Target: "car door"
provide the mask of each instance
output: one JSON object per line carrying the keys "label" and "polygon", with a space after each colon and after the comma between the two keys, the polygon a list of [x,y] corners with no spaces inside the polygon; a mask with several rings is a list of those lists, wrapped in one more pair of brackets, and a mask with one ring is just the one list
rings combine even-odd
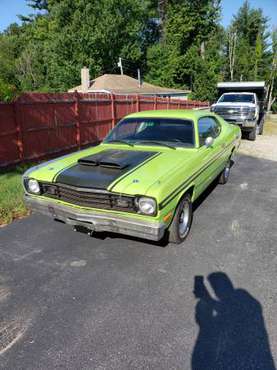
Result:
{"label": "car door", "polygon": [[[200,144],[199,153],[199,158],[200,168],[199,175],[196,182],[197,192],[201,193],[216,177],[222,170],[224,166],[224,159],[221,155],[225,147],[224,139],[222,133],[222,127],[219,121],[213,116],[205,116],[198,119],[198,124],[199,146]],[[212,145],[208,147],[204,144],[207,137],[212,137],[214,140]]]}

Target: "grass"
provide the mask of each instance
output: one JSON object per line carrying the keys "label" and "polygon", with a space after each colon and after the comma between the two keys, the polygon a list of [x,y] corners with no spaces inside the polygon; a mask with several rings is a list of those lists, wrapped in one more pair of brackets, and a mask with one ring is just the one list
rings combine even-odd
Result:
{"label": "grass", "polygon": [[15,219],[20,218],[29,214],[29,212],[25,206],[23,200],[22,174],[24,173],[27,168],[32,165],[23,165],[19,166],[12,170],[6,170],[4,173],[0,171],[0,226],[7,224],[11,222]]}

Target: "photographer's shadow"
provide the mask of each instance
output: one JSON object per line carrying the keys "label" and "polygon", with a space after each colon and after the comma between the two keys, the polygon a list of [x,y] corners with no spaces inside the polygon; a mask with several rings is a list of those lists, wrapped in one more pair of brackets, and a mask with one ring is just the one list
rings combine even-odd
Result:
{"label": "photographer's shadow", "polygon": [[192,370],[235,370],[239,369],[246,370],[254,369],[275,370],[274,363],[264,322],[261,304],[245,290],[241,289],[235,289],[231,281],[226,274],[220,272],[216,272],[208,275],[208,280],[217,298],[213,298],[208,291],[201,276],[195,277],[195,281],[194,294],[198,300],[195,310],[195,317],[196,321],[199,326],[199,332],[192,356]]}

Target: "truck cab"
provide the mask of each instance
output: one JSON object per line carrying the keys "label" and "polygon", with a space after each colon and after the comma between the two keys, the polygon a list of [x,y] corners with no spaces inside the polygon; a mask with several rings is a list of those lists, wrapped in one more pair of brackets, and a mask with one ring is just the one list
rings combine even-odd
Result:
{"label": "truck cab", "polygon": [[255,140],[257,134],[262,134],[263,130],[263,120],[264,116],[263,101],[265,90],[265,82],[226,82],[218,84],[219,99],[211,107],[211,111],[221,116],[225,121],[239,125],[242,131],[247,135],[249,140]]}

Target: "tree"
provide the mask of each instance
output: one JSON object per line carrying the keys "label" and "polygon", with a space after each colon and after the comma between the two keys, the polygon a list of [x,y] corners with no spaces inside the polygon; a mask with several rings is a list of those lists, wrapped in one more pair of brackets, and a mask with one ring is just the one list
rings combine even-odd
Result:
{"label": "tree", "polygon": [[275,102],[277,93],[276,83],[277,75],[277,29],[274,29],[272,33],[272,59],[270,75],[268,83],[268,98],[267,111],[271,110]]}
{"label": "tree", "polygon": [[[163,12],[163,30],[161,39],[155,44],[148,49],[148,72],[146,76],[147,80],[164,86],[187,87],[193,87],[195,97],[205,99],[214,97],[214,91],[217,78],[218,68],[218,60],[222,60],[219,54],[221,48],[217,42],[213,45],[209,40],[216,41],[219,31],[220,2],[212,0],[190,0],[170,1],[162,2],[164,7]],[[212,87],[206,85],[202,86],[200,81],[204,81],[206,76],[213,77],[207,85],[213,84]],[[209,52],[207,46],[209,43]]]}
{"label": "tree", "polygon": [[237,14],[234,16],[228,31],[227,48],[227,57],[229,61],[229,70],[226,76],[227,79],[236,80],[257,80],[264,79],[269,70],[268,68],[271,56],[269,49],[269,37],[270,35],[267,30],[268,26],[268,20],[263,14],[261,9],[251,8],[248,1],[245,1],[241,8],[239,9]]}
{"label": "tree", "polygon": [[221,79],[242,80],[265,80],[270,82],[269,94],[271,106],[276,92],[276,57],[269,43],[268,22],[260,9],[251,8],[247,1],[240,8],[226,31],[219,24],[220,10],[220,0],[26,0],[33,12],[29,17],[20,17],[23,22],[20,26],[14,24],[0,34],[0,80],[4,90],[11,86],[20,91],[64,91],[80,83],[80,70],[84,65],[89,67],[92,78],[104,73],[118,73],[117,61],[119,57],[123,58],[125,72],[130,75],[135,75],[139,66],[147,81],[167,87],[188,88],[192,89],[192,97],[201,100],[213,100],[216,95],[216,83]]}
{"label": "tree", "polygon": [[231,81],[233,81],[234,75],[234,70],[236,58],[236,53],[237,35],[236,30],[235,30],[231,28],[227,31],[228,42],[227,40],[228,54],[228,61],[230,77]]}
{"label": "tree", "polygon": [[44,10],[48,11],[48,5],[49,1],[47,0],[27,0],[28,5],[34,9],[39,10]]}

